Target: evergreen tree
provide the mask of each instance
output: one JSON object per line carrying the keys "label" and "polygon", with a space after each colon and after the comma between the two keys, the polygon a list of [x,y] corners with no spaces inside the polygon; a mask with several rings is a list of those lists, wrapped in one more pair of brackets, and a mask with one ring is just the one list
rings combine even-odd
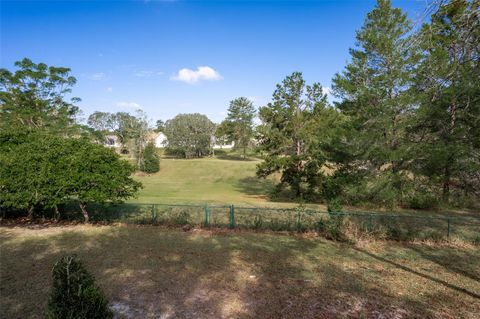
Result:
{"label": "evergreen tree", "polygon": [[480,22],[479,11],[480,1],[453,0],[437,8],[437,12],[433,14],[429,23],[425,24],[417,36],[424,56],[416,72],[416,90],[419,100],[418,116],[412,130],[416,139],[417,146],[415,150],[416,155],[413,167],[417,174],[426,175],[435,185],[440,185],[444,200],[449,201],[452,186],[461,191],[462,195],[475,193],[480,197],[480,44]]}
{"label": "evergreen tree", "polygon": [[244,97],[234,99],[230,103],[226,119],[220,124],[220,131],[227,136],[227,139],[234,142],[234,147],[243,150],[243,157],[245,157],[247,147],[250,145],[253,134],[253,119],[255,115],[255,110],[252,101]]}
{"label": "evergreen tree", "polygon": [[306,85],[300,72],[295,72],[285,78],[281,85],[279,84],[273,95],[273,101],[266,106],[260,108],[259,115],[262,122],[258,129],[259,150],[265,154],[265,160],[257,166],[257,176],[265,177],[276,172],[282,172],[281,182],[290,186],[296,196],[301,196],[316,186],[324,160],[312,152],[312,147],[316,142],[315,122],[322,118],[319,113],[327,107],[327,100],[320,84]]}
{"label": "evergreen tree", "polygon": [[155,145],[153,142],[148,142],[144,150],[143,155],[144,158],[142,164],[139,168],[142,171],[146,173],[155,173],[159,171],[160,169],[160,160],[156,150]]}
{"label": "evergreen tree", "polygon": [[347,134],[350,150],[344,147],[342,151],[348,153],[340,164],[348,166],[352,173],[364,175],[363,181],[376,180],[379,187],[361,187],[366,189],[370,198],[383,197],[376,199],[390,205],[396,203],[401,199],[405,164],[409,161],[406,156],[409,146],[406,137],[406,127],[414,111],[413,98],[409,91],[412,83],[412,69],[418,58],[415,47],[407,45],[411,39],[407,34],[411,28],[408,18],[400,9],[392,8],[390,0],[379,0],[376,6],[367,16],[363,26],[356,34],[357,47],[350,50],[352,60],[341,74],[336,74],[333,80],[333,89],[337,97],[342,99],[336,106],[349,118],[348,128],[354,131]]}

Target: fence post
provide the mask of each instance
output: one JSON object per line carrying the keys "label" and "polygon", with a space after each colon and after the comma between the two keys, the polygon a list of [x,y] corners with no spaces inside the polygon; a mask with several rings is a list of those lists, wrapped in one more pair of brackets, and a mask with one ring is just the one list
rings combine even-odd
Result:
{"label": "fence post", "polygon": [[229,227],[230,229],[234,229],[235,227],[235,223],[234,210],[234,206],[232,203],[230,206],[230,223]]}
{"label": "fence post", "polygon": [[156,223],[157,218],[156,209],[156,205],[154,204],[152,204],[152,219],[153,223]]}
{"label": "fence post", "polygon": [[204,222],[206,228],[207,227],[209,226],[209,211],[208,204],[206,204],[205,207],[205,218]]}
{"label": "fence post", "polygon": [[451,218],[449,217],[447,221],[448,221],[447,236],[448,237],[450,237],[451,229]]}

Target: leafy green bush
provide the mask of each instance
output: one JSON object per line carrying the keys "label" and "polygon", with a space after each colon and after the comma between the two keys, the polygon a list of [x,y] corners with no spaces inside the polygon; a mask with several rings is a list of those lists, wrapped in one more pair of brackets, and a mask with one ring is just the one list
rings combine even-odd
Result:
{"label": "leafy green bush", "polygon": [[112,318],[113,314],[107,306],[108,302],[98,286],[95,285],[94,278],[85,268],[75,255],[71,256],[64,256],[55,264],[52,272],[53,278],[53,286],[48,305],[46,317],[49,319],[99,319]]}
{"label": "leafy green bush", "polygon": [[149,142],[146,146],[144,150],[144,155],[143,153],[144,158],[139,168],[142,171],[146,173],[155,173],[159,171],[160,169],[160,160],[153,142]]}
{"label": "leafy green bush", "polygon": [[[344,228],[344,221],[345,217],[343,214],[329,213],[329,218],[326,222],[326,226],[325,233],[326,237],[329,239],[340,241],[344,241],[345,239]],[[317,227],[319,226],[317,223]]]}

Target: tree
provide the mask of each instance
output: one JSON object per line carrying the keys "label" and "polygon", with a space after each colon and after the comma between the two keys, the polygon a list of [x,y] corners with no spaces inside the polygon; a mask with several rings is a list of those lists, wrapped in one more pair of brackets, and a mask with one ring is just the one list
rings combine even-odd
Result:
{"label": "tree", "polygon": [[155,173],[159,171],[160,169],[160,160],[156,150],[155,144],[154,143],[150,141],[146,146],[143,153],[144,159],[141,166],[138,168],[142,171],[146,173]]}
{"label": "tree", "polygon": [[10,207],[27,210],[32,218],[34,208],[54,208],[58,214],[57,206],[70,200],[78,200],[86,222],[90,219],[85,205],[89,202],[119,202],[132,196],[137,192],[141,185],[129,176],[135,170],[129,163],[123,160],[112,150],[96,144],[92,144],[87,138],[66,138],[47,132],[37,130],[29,133],[1,134],[0,159],[0,206],[5,207]]}
{"label": "tree", "polygon": [[91,127],[97,131],[104,133],[109,132],[113,132],[116,128],[117,123],[115,123],[115,118],[112,113],[106,112],[96,111],[93,113],[88,117],[87,124]]}
{"label": "tree", "polygon": [[247,147],[250,145],[253,134],[253,119],[255,115],[255,109],[252,102],[248,99],[244,97],[240,97],[231,101],[226,118],[219,127],[219,131],[228,138],[227,139],[234,142],[234,147],[236,148],[243,149],[243,157],[245,157]]}
{"label": "tree", "polygon": [[424,55],[416,71],[415,80],[415,88],[419,102],[416,121],[412,129],[416,143],[413,169],[416,173],[426,175],[435,185],[441,185],[444,202],[449,202],[452,186],[459,190],[461,194],[475,194],[480,197],[480,115],[480,25],[479,10],[480,2],[474,1],[455,0],[440,6],[432,16],[429,23],[425,24],[417,35]]}
{"label": "tree", "polygon": [[68,173],[69,169],[68,163],[63,160],[69,155],[71,150],[66,147],[63,138],[45,131],[36,130],[35,132],[16,133],[3,133],[0,137],[2,147],[0,147],[0,205],[6,207],[13,207],[27,210],[29,218],[33,217],[33,212],[36,207],[55,209],[58,219],[58,205],[63,202],[67,196],[67,189],[65,184],[69,177]]}
{"label": "tree", "polygon": [[162,132],[163,132],[165,128],[165,124],[163,120],[157,120],[155,125],[156,129],[155,129],[157,133]]}
{"label": "tree", "polygon": [[147,116],[142,110],[137,110],[135,116],[125,112],[109,113],[96,111],[89,116],[88,123],[89,126],[96,130],[103,139],[106,133],[111,132],[117,136],[121,144],[121,153],[129,153],[128,144],[130,144],[130,150],[135,155],[137,167],[142,167],[144,158],[143,153],[147,143],[148,133],[150,130]]}
{"label": "tree", "polygon": [[215,129],[215,125],[209,120],[207,116],[197,113],[191,114],[180,114],[165,123],[165,135],[167,136],[168,142],[167,151],[171,153],[179,155],[186,158],[197,157],[201,157],[210,153],[212,148],[212,139]]}
{"label": "tree", "polygon": [[103,319],[112,318],[113,314],[108,305],[108,301],[101,290],[95,283],[94,278],[77,257],[73,256],[65,256],[55,263],[52,272],[53,282],[49,300],[46,318],[51,319],[64,319],[62,318],[79,319],[93,318]]}
{"label": "tree", "polygon": [[290,185],[297,197],[303,195],[305,186],[310,189],[315,188],[324,162],[323,158],[313,156],[312,148],[319,143],[313,131],[317,121],[322,119],[321,115],[327,106],[327,97],[322,91],[321,84],[305,85],[301,72],[295,72],[283,80],[282,84],[277,85],[277,88],[273,94],[273,101],[266,106],[260,108],[259,115],[262,122],[258,129],[259,150],[265,153],[265,161],[257,166],[257,175],[262,178],[277,172],[282,172],[281,183]]}
{"label": "tree", "polygon": [[76,82],[75,77],[71,76],[69,68],[48,66],[43,63],[37,64],[26,58],[21,61],[16,61],[15,66],[19,69],[12,73],[6,69],[0,69],[0,129],[12,128],[29,129],[47,128],[63,132],[74,123],[78,108],[74,104],[80,101],[77,97],[68,100],[64,97],[70,93],[73,86]]}
{"label": "tree", "polygon": [[[333,80],[334,94],[342,100],[336,106],[349,120],[348,127],[355,131],[349,135],[351,148],[350,156],[345,156],[352,173],[365,176],[363,180],[371,186],[362,186],[369,193],[367,196],[391,206],[401,200],[403,182],[405,178],[405,167],[408,162],[407,153],[410,146],[406,137],[406,127],[414,112],[414,100],[410,90],[412,83],[412,69],[419,57],[415,46],[410,46],[411,39],[408,33],[411,29],[410,22],[400,9],[392,8],[390,0],[379,0],[375,8],[368,13],[363,27],[356,34],[357,48],[350,50],[352,60],[341,74],[336,74]],[[370,187],[373,185],[381,185],[381,187]]]}
{"label": "tree", "polygon": [[70,155],[67,160],[70,166],[69,173],[69,179],[66,184],[69,197],[78,200],[85,222],[89,222],[89,215],[86,207],[88,202],[103,203],[118,203],[135,195],[142,185],[130,176],[136,169],[112,150],[90,142],[84,139],[68,139],[67,144],[71,151]]}

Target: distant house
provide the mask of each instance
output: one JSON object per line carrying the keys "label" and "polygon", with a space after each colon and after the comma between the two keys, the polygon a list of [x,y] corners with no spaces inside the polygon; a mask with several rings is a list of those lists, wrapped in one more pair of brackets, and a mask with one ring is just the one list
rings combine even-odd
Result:
{"label": "distant house", "polygon": [[158,148],[166,147],[168,142],[167,139],[166,135],[162,132],[158,132],[160,133],[156,133],[156,135],[154,139],[155,146]]}
{"label": "distant house", "polygon": [[234,147],[234,143],[233,141],[229,142],[222,141],[222,139],[218,139],[213,136],[212,135],[211,142],[213,146],[213,149],[231,149]]}

